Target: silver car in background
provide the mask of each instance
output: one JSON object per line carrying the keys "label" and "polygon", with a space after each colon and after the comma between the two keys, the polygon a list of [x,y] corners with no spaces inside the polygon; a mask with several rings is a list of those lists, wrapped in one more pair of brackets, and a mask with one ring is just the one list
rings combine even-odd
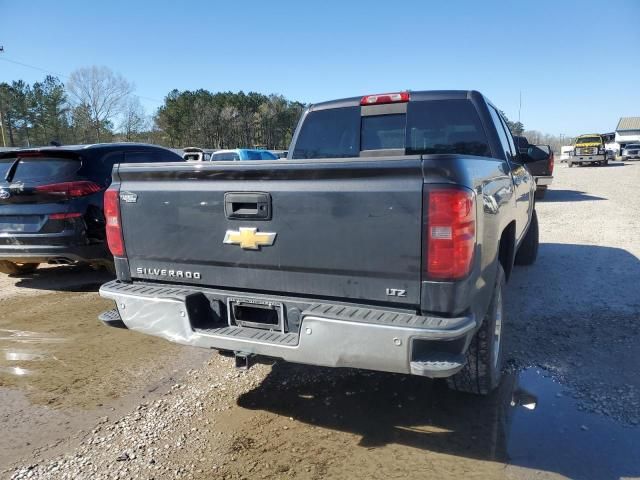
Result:
{"label": "silver car in background", "polygon": [[629,144],[624,147],[621,154],[622,160],[633,159],[640,159],[640,143],[633,144]]}

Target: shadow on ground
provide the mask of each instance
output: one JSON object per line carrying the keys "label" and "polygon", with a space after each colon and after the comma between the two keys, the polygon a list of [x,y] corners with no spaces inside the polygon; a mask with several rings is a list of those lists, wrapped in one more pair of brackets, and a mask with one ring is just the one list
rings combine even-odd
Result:
{"label": "shadow on ground", "polygon": [[17,276],[16,286],[22,288],[55,291],[82,292],[97,292],[99,288],[102,284],[111,280],[115,277],[103,269],[96,270],[88,266],[78,265],[72,265],[70,266],[56,266],[44,268],[40,268],[32,274]]}
{"label": "shadow on ground", "polygon": [[388,453],[382,446],[395,444],[426,451],[485,461],[493,461],[525,468],[558,473],[572,479],[616,479],[640,474],[640,466],[635,451],[636,442],[640,441],[640,433],[637,429],[630,434],[621,426],[601,417],[578,411],[574,400],[562,394],[562,388],[543,372],[531,370],[506,375],[498,389],[491,396],[479,397],[449,391],[443,382],[401,375],[357,371],[333,370],[289,364],[276,364],[261,385],[240,397],[237,403],[243,408],[268,411],[315,426],[352,433],[360,437],[358,445],[375,451],[376,458],[395,472],[417,467],[426,468],[429,462],[418,455],[411,460],[412,465],[400,465],[396,458],[383,459]]}
{"label": "shadow on ground", "polygon": [[592,165],[588,164],[582,165],[575,165],[574,169],[575,168],[604,168],[617,167],[621,167],[625,166],[625,162],[618,162],[614,163],[610,163],[606,165]]}
{"label": "shadow on ground", "polygon": [[545,197],[538,201],[547,202],[574,202],[587,201],[606,200],[606,198],[592,195],[585,192],[573,190],[558,190],[550,188],[546,192]]}

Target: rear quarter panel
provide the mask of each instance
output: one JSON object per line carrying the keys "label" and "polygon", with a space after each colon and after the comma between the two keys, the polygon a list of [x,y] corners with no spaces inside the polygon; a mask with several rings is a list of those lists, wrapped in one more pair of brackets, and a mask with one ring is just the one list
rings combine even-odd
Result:
{"label": "rear quarter panel", "polygon": [[513,184],[510,174],[509,166],[505,160],[483,157],[435,156],[425,156],[423,165],[424,173],[425,191],[434,185],[452,184],[465,186],[474,192],[476,197],[476,247],[471,274],[464,280],[456,282],[422,281],[422,311],[450,315],[456,315],[471,311],[479,319],[483,317],[489,305],[493,291],[498,263],[499,246],[502,233],[515,218],[516,203]]}

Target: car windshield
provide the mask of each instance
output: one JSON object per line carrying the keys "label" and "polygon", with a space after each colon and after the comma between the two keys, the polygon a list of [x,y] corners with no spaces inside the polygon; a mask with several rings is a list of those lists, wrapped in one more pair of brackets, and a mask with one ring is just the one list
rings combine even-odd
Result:
{"label": "car windshield", "polygon": [[625,147],[627,149],[636,149],[640,148],[640,144],[630,144]]}
{"label": "car windshield", "polygon": [[601,143],[602,141],[600,137],[596,136],[588,136],[586,137],[580,137],[576,140],[576,144],[593,143]]}

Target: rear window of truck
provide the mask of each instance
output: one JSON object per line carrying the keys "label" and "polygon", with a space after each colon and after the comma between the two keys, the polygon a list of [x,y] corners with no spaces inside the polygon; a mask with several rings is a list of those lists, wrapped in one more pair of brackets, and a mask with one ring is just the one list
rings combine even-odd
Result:
{"label": "rear window of truck", "polygon": [[359,106],[313,111],[306,116],[296,143],[292,158],[297,159],[332,158],[357,157],[362,150],[405,149],[407,154],[459,154],[477,156],[491,156],[488,141],[475,106],[467,99],[450,99],[412,102],[408,102],[407,113],[367,116],[360,116],[361,108]]}

